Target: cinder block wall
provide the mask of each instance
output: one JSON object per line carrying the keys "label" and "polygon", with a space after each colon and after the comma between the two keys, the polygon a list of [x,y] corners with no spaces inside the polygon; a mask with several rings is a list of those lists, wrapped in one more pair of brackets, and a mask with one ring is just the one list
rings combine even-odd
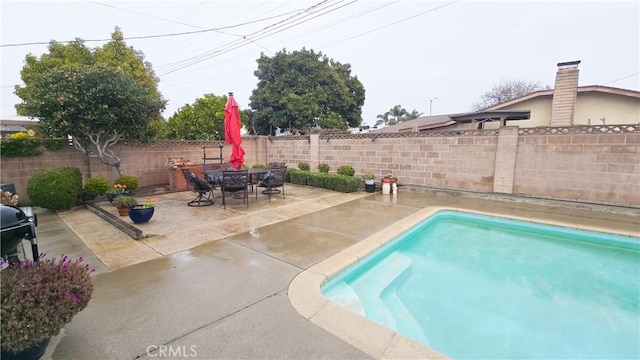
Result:
{"label": "cinder block wall", "polygon": [[[356,171],[357,176],[371,170],[380,177],[390,173],[398,178],[398,184],[471,191],[510,193],[526,196],[625,206],[640,207],[640,124],[626,125],[528,128],[524,129],[505,128],[492,130],[450,131],[417,133],[358,134],[322,135],[277,137],[243,137],[246,165],[265,164],[275,161],[286,163],[295,168],[299,162],[308,162],[315,172],[319,163],[328,163],[333,173],[342,165],[351,165]],[[206,156],[219,156],[218,142],[194,141],[177,141],[151,145],[118,145],[114,151],[120,156],[124,173],[139,177],[142,186],[165,185],[169,183],[168,159],[182,157],[198,164],[202,163],[202,146],[211,146]],[[94,159],[90,159],[72,147],[32,158],[2,158],[0,165],[1,182],[14,182],[18,194],[27,204],[26,183],[38,170],[65,166],[77,166],[85,176],[104,176],[112,182],[117,176],[115,170]],[[223,160],[227,162],[232,148],[226,145],[223,149]]]}
{"label": "cinder block wall", "polygon": [[521,195],[623,205],[636,206],[640,205],[640,154],[639,149],[640,133],[616,134],[592,134],[557,134],[525,135],[519,137],[515,174],[514,193]]}

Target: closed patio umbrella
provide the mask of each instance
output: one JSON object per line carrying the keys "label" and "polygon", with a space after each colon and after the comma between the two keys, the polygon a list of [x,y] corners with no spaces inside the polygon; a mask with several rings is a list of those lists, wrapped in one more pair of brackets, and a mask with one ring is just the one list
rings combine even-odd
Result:
{"label": "closed patio umbrella", "polygon": [[232,150],[229,162],[235,169],[239,169],[243,165],[245,152],[240,144],[242,140],[240,131],[241,127],[241,123],[238,106],[233,96],[233,93],[230,92],[225,108],[225,142],[232,145]]}

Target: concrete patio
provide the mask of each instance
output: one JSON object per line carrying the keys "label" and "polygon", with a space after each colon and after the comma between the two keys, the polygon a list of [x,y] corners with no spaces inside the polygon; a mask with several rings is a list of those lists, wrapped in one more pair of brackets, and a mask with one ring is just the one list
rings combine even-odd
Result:
{"label": "concrete patio", "polygon": [[[319,327],[298,313],[289,300],[289,285],[296,276],[318,263],[429,207],[442,206],[568,223],[584,227],[597,227],[618,232],[638,234],[640,227],[639,210],[518,198],[507,196],[437,192],[401,188],[397,197],[362,192],[347,194],[286,184],[286,199],[276,195],[270,204],[265,196],[259,193],[257,202],[251,193],[248,210],[240,200],[232,200],[224,211],[217,198],[215,206],[191,208],[185,205],[194,195],[189,192],[157,194],[156,213],[150,223],[138,225],[149,236],[140,241],[134,240],[86,209],[80,208],[56,214],[39,209],[38,237],[40,250],[52,256],[63,254],[84,257],[96,270],[94,295],[87,308],[75,317],[50,344],[45,359],[125,359],[150,358],[243,359],[324,359],[399,358],[417,357],[423,351],[398,335],[396,342],[376,350]],[[116,211],[104,202],[105,210]]]}

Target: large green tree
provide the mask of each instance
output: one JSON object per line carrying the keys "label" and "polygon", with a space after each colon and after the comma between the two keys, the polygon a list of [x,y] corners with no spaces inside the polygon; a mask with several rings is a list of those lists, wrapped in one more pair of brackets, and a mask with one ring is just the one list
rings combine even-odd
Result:
{"label": "large green tree", "polygon": [[[117,26],[111,36],[111,40],[101,47],[91,48],[87,47],[82,39],[78,39],[68,44],[63,44],[51,41],[48,48],[49,52],[37,57],[29,53],[25,58],[25,64],[21,71],[21,76],[24,86],[16,85],[15,94],[22,99],[29,97],[31,92],[35,91],[33,84],[34,79],[41,76],[51,70],[66,66],[104,66],[120,70],[129,75],[140,85],[146,87],[151,95],[155,97],[157,101],[165,102],[157,87],[159,80],[156,76],[150,63],[145,61],[143,53],[128,46],[123,39],[123,34]],[[163,121],[160,113],[154,114],[148,123],[150,128],[157,127],[157,123]],[[16,107],[18,115],[33,116],[27,112],[23,103],[18,103]],[[125,134],[129,136],[139,138],[146,136],[150,136],[149,129],[134,134]]]}
{"label": "large green tree", "polygon": [[375,126],[378,126],[382,124],[387,125],[393,125],[402,122],[415,119],[423,114],[415,109],[410,112],[404,108],[400,105],[396,105],[388,111],[383,114],[379,114],[376,121]]}
{"label": "large green tree", "polygon": [[199,140],[220,140],[224,139],[224,112],[227,96],[216,96],[213,94],[205,94],[203,98],[199,98],[192,104],[187,104],[176,111],[168,120],[166,124],[166,134],[164,137],[172,139]]}
{"label": "large green tree", "polygon": [[91,157],[97,158],[107,165],[115,167],[119,174],[122,174],[119,157],[114,153],[112,147],[128,134],[135,134],[144,132],[150,120],[156,117],[164,107],[164,102],[148,87],[137,82],[122,70],[103,66],[74,66],[68,65],[54,68],[30,78],[29,91],[22,94],[22,109],[26,114],[39,118],[41,127],[49,136],[64,137],[71,135],[75,147]]}
{"label": "large green tree", "polygon": [[315,127],[344,129],[358,126],[362,122],[361,108],[364,103],[365,93],[363,85],[355,76],[351,76],[351,68],[349,64],[342,64],[312,50],[303,49],[289,53],[284,50],[271,57],[263,55],[257,60],[258,68],[254,74],[258,79],[258,83],[250,98],[250,106],[253,110],[249,126],[250,131],[260,134],[274,134],[277,128],[288,129],[293,132],[307,131]]}

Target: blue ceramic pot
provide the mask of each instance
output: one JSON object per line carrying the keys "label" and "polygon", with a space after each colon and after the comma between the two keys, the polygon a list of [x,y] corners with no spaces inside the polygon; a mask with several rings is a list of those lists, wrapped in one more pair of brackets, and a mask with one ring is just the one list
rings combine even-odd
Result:
{"label": "blue ceramic pot", "polygon": [[43,356],[50,341],[50,338],[48,338],[29,348],[18,353],[12,353],[1,351],[0,356],[1,360],[35,360],[39,359]]}
{"label": "blue ceramic pot", "polygon": [[107,198],[110,203],[112,203],[115,198],[122,196],[127,195],[127,193],[122,193],[124,194],[107,194]]}
{"label": "blue ceramic pot", "polygon": [[142,223],[148,222],[152,217],[154,213],[154,207],[148,208],[135,208],[135,206],[133,206],[129,208],[129,216],[132,221],[137,224]]}

